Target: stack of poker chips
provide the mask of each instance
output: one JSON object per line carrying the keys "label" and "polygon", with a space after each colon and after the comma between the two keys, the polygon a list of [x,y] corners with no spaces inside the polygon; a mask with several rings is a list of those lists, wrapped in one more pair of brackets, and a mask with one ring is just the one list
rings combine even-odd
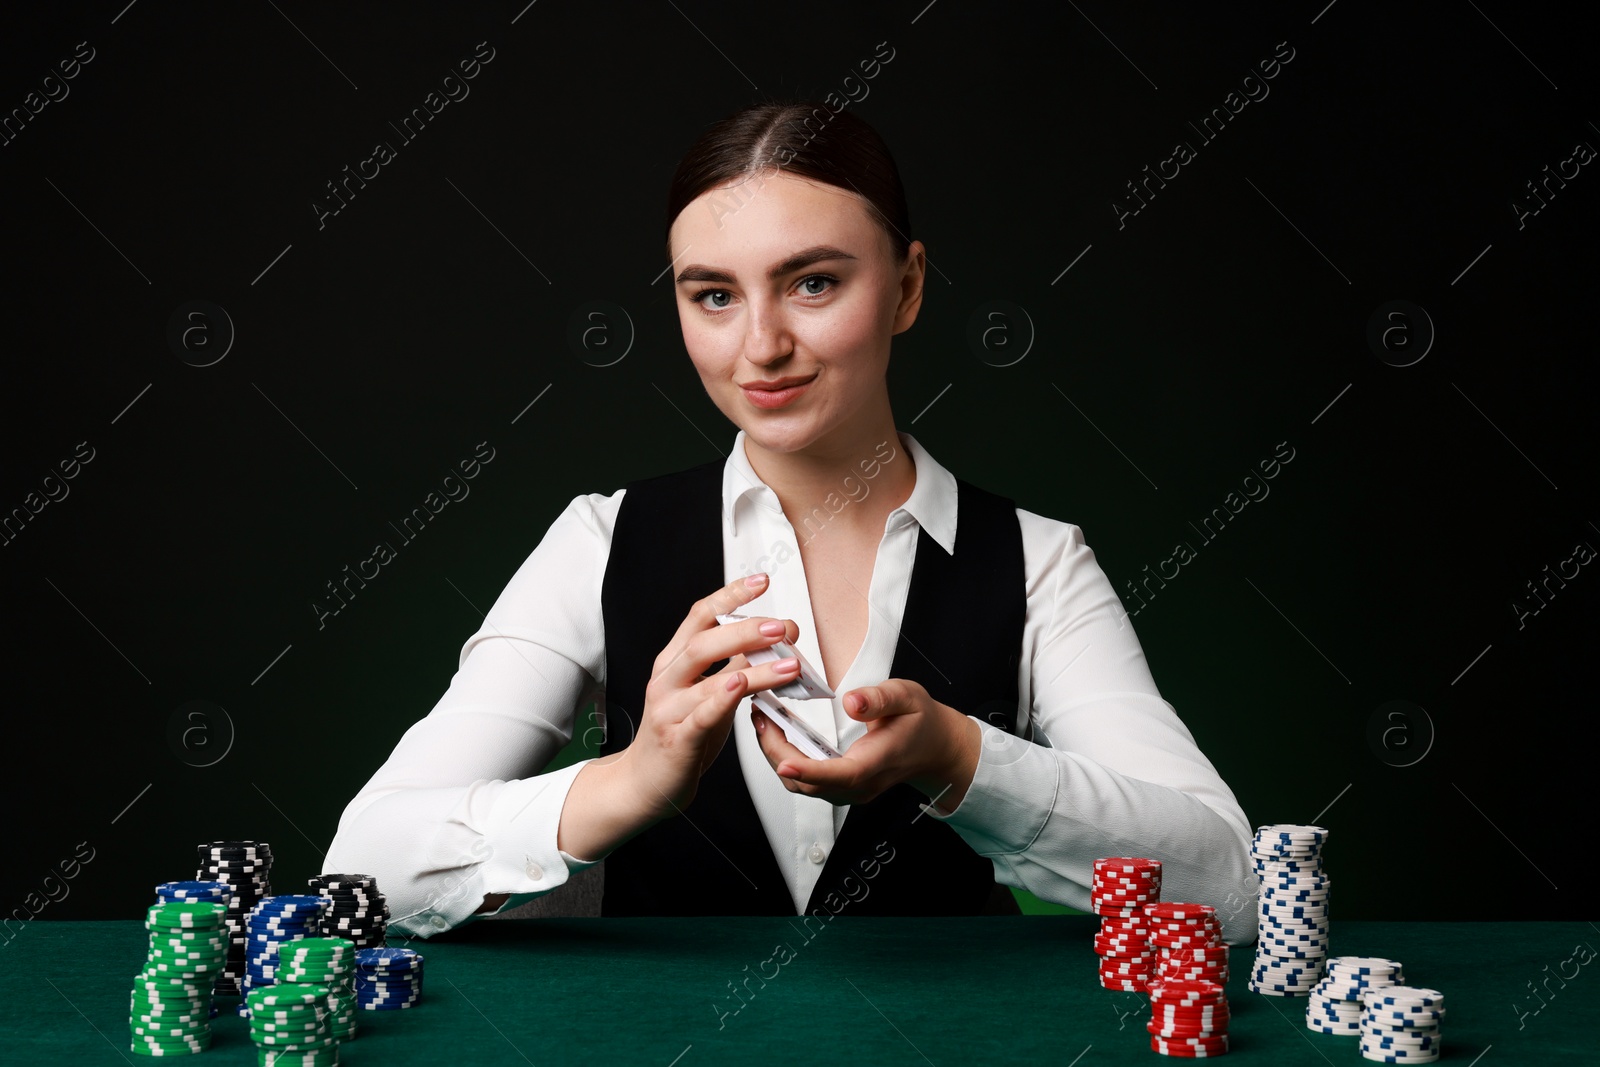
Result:
{"label": "stack of poker chips", "polygon": [[1147,1027],[1151,1033],[1151,1048],[1164,1055],[1187,1058],[1207,1058],[1227,1053],[1229,1045],[1228,1036],[1229,1009],[1224,988],[1220,983],[1204,980],[1156,979],[1148,987],[1153,1016]]}
{"label": "stack of poker chips", "polygon": [[[159,884],[155,887],[158,903],[175,902],[198,902],[219,904],[226,908],[232,901],[232,892],[227,883],[214,881],[176,881]],[[225,967],[216,974],[214,993],[221,995],[231,995],[237,990],[233,979],[225,977]],[[218,1011],[213,1003],[209,1012],[214,1018]]]}
{"label": "stack of poker chips", "polygon": [[1152,975],[1156,979],[1209,980],[1225,986],[1230,974],[1228,964],[1228,948],[1222,939],[1222,928],[1214,906],[1176,902],[1159,902],[1145,905],[1144,912],[1150,927],[1150,946],[1158,954]]}
{"label": "stack of poker chips", "polygon": [[241,990],[247,966],[246,922],[249,913],[259,900],[271,895],[270,870],[272,859],[269,843],[252,841],[220,841],[198,846],[199,866],[196,879],[219,881],[228,885],[232,893],[224,918],[224,924],[230,938],[227,964],[218,980],[216,991],[218,995],[237,995]]}
{"label": "stack of poker chips", "polygon": [[278,945],[277,984],[293,983],[326,986],[329,991],[326,1016],[330,1033],[339,1041],[352,1040],[358,1029],[354,973],[356,945],[348,939],[309,937]]}
{"label": "stack of poker chips", "polygon": [[307,895],[281,895],[264,898],[252,910],[247,919],[248,954],[245,981],[246,1001],[240,1004],[240,1015],[248,1015],[248,992],[276,983],[279,949],[283,943],[304,938],[320,936],[322,915],[326,904],[320,897]]}
{"label": "stack of poker chips", "polygon": [[1261,880],[1258,941],[1249,987],[1252,991],[1275,996],[1306,996],[1323,976],[1327,951],[1329,881],[1321,869],[1321,849],[1329,833],[1321,827],[1287,824],[1260,826],[1250,851]]}
{"label": "stack of poker chips", "polygon": [[1162,867],[1159,860],[1133,857],[1107,857],[1093,861],[1092,910],[1101,917],[1101,927],[1094,940],[1094,951],[1101,957],[1099,967],[1100,983],[1104,988],[1121,991],[1144,992],[1153,972],[1154,954],[1149,943],[1150,928],[1144,909],[1147,904],[1160,900]]}
{"label": "stack of poker chips", "polygon": [[1404,983],[1402,966],[1398,961],[1367,957],[1334,957],[1326,960],[1326,977],[1313,988],[1309,997],[1306,1018],[1307,1028],[1320,1033],[1354,1036],[1360,1033],[1363,1010],[1362,996],[1371,989]]}
{"label": "stack of poker chips", "polygon": [[339,1045],[329,1028],[327,1016],[328,987],[311,984],[285,983],[249,991],[245,996],[250,1012],[250,1035],[258,1050],[258,1067],[335,1067],[339,1062]]}
{"label": "stack of poker chips", "polygon": [[355,992],[360,1008],[367,1010],[398,1010],[410,1008],[421,999],[424,956],[408,948],[376,948],[358,950],[355,955]]}
{"label": "stack of poker chips", "polygon": [[210,1012],[213,984],[224,963],[228,944],[222,927],[223,905],[206,902],[169,902],[150,907],[145,924],[150,933],[148,956],[144,969],[135,977],[130,996],[131,1051],[150,1056],[184,1055],[201,1052],[211,1046]]}
{"label": "stack of poker chips", "polygon": [[1378,1062],[1407,1064],[1436,1061],[1442,1053],[1440,1023],[1444,1014],[1444,995],[1436,990],[1399,985],[1370,989],[1361,996],[1364,1009],[1361,1025],[1360,1052],[1365,1059]]}
{"label": "stack of poker chips", "polygon": [[321,874],[309,880],[310,887],[329,900],[330,907],[325,916],[323,933],[327,936],[346,938],[354,942],[357,949],[376,948],[386,945],[387,922],[390,915],[385,899],[372,876],[361,874]]}

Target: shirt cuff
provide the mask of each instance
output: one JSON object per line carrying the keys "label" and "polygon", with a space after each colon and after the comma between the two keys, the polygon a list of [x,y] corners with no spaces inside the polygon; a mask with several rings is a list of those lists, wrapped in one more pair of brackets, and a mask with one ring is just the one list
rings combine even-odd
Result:
{"label": "shirt cuff", "polygon": [[1059,791],[1061,764],[1052,751],[969,715],[983,733],[979,757],[972,782],[956,808],[946,816],[929,806],[925,810],[932,817],[951,826],[980,856],[996,856],[1023,852],[1033,844],[1052,815]]}
{"label": "shirt cuff", "polygon": [[524,900],[556,889],[567,881],[570,871],[584,869],[599,861],[583,861],[556,847],[561,813],[571,784],[588,760],[548,773],[512,781],[481,781],[470,785],[451,822],[464,829],[477,831],[466,843],[473,865],[463,865],[432,892],[423,909],[405,917],[401,931],[425,938],[489,914],[477,912],[487,895],[504,894]]}

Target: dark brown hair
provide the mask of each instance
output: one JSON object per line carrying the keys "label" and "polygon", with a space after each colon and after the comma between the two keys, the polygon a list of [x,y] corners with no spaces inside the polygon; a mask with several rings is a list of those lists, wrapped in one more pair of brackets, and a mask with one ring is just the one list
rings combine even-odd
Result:
{"label": "dark brown hair", "polygon": [[903,262],[909,249],[909,213],[899,173],[887,146],[873,126],[846,110],[835,111],[818,101],[771,101],[747,106],[708,126],[682,157],[673,176],[667,201],[666,232],[688,204],[711,188],[731,180],[754,175],[770,165],[791,174],[858,193],[889,240],[896,262]]}

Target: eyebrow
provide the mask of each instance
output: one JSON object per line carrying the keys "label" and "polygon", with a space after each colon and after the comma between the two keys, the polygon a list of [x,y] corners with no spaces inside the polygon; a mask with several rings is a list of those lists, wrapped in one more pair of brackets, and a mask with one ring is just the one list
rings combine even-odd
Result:
{"label": "eyebrow", "polygon": [[[820,262],[835,260],[855,260],[855,256],[833,246],[820,245],[803,250],[788,257],[767,272],[769,279],[775,280]],[[676,282],[706,282],[733,283],[737,280],[730,272],[695,264],[686,267],[676,278]]]}

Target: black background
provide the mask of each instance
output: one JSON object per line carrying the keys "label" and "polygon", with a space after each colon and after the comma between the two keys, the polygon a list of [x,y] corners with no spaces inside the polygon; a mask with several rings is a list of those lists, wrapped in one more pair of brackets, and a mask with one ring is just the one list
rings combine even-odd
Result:
{"label": "black background", "polygon": [[[95,56],[0,152],[7,268],[1,511],[11,515],[86,440],[95,458],[0,549],[6,628],[6,848],[0,911],[22,908],[82,841],[95,855],[41,918],[134,917],[160,880],[192,876],[194,843],[241,836],[272,842],[281,892],[315,873],[343,806],[447,686],[462,642],[568,500],[724,455],[736,432],[708,400],[683,349],[662,252],[666,181],[703,124],[765,96],[842,94],[883,41],[894,51],[855,108],[894,149],[933,268],[920,321],[895,343],[890,385],[899,423],[954,472],[1041,514],[1079,524],[1120,594],[1186,540],[1199,552],[1133,619],[1157,680],[1256,823],[1322,821],[1340,915],[1369,918],[1587,917],[1574,851],[1593,755],[1589,680],[1598,578],[1587,565],[1521,626],[1512,603],[1584,542],[1600,547],[1592,472],[1594,166],[1586,166],[1519,227],[1524,184],[1600,138],[1590,41],[1561,4],[975,4],[730,5],[697,3],[207,4],[114,1],[7,14],[0,105],[8,114],[85,40]],[[320,630],[311,603],[484,440],[496,457],[416,541]],[[169,320],[193,299],[224,307],[237,334],[225,359],[201,368],[168,343]],[[568,344],[574,313],[596,299],[624,309],[636,335],[619,363]],[[495,57],[409,145],[390,129],[482,42]],[[1190,129],[1282,43],[1294,56],[1209,144]],[[1295,454],[1210,544],[1192,529],[1284,441]],[[384,139],[398,156],[320,230],[313,202]],[[1198,156],[1121,228],[1112,204],[1182,139]],[[997,299],[1026,311],[1003,320],[1014,348],[975,349],[966,342],[973,316]],[[1367,343],[1373,313],[1395,299],[1425,308],[1437,339],[1413,312],[1387,351]],[[174,716],[203,730],[173,742]],[[1389,720],[1392,700],[1426,710]]]}

